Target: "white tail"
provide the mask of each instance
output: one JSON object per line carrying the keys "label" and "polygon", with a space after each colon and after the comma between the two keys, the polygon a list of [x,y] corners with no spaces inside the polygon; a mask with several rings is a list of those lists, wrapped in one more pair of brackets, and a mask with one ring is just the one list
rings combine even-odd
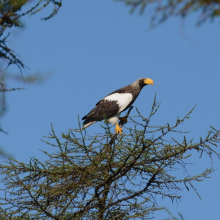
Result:
{"label": "white tail", "polygon": [[80,132],[88,127],[93,124],[97,122],[95,121],[91,122],[90,122],[84,125],[81,130],[78,131]]}

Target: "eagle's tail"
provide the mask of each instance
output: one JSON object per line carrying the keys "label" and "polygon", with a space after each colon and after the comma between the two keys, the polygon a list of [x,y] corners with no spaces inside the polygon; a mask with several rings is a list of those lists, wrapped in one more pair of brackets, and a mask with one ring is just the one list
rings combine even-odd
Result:
{"label": "eagle's tail", "polygon": [[[83,127],[78,131],[80,132],[88,127],[93,124],[97,122],[96,121],[92,121],[88,119],[86,119],[83,123]],[[85,119],[85,118],[84,117],[84,119]]]}

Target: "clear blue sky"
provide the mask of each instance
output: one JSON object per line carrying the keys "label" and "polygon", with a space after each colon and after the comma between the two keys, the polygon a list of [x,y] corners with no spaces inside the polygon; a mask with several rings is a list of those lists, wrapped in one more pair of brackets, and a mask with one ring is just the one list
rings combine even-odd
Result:
{"label": "clear blue sky", "polygon": [[[196,104],[198,104],[189,121],[182,125],[182,130],[190,130],[189,138],[194,137],[197,142],[200,136],[205,136],[211,125],[220,130],[220,105],[219,98],[220,88],[219,84],[220,80],[219,67],[220,29],[219,20],[212,23],[207,22],[199,28],[194,27],[197,16],[193,15],[182,22],[179,18],[173,18],[156,29],[149,31],[149,19],[148,15],[129,14],[129,9],[122,4],[112,1],[92,0],[94,1],[78,0],[74,1],[64,1],[60,12],[52,19],[46,22],[39,20],[45,15],[47,10],[24,20],[25,27],[22,31],[14,30],[9,40],[12,47],[21,57],[23,61],[31,69],[25,75],[35,72],[53,72],[51,78],[42,84],[32,85],[17,83],[12,81],[8,82],[8,87],[25,87],[25,90],[6,94],[8,110],[1,122],[3,129],[7,131],[9,135],[0,133],[1,145],[5,151],[11,154],[18,160],[28,162],[30,156],[34,156],[43,160],[45,156],[38,150],[53,150],[40,140],[44,136],[49,135],[51,122],[58,133],[65,132],[72,128],[77,128],[78,124],[77,119],[78,115],[83,116],[89,112],[99,100],[112,91],[129,84],[141,77],[153,78],[155,84],[143,89],[135,104],[143,114],[147,115],[151,107],[154,96],[157,92],[157,100],[161,103],[161,107],[153,122],[157,124],[174,123],[178,116],[183,116]],[[193,190],[187,191],[183,189],[183,199],[178,204],[158,198],[158,205],[165,205],[175,216],[180,211],[186,220],[203,219],[219,220],[220,193],[219,188],[220,173],[218,168],[211,178],[195,185],[202,198],[201,202]],[[197,154],[191,164],[192,173],[201,172],[205,167],[212,166],[208,157],[198,160]],[[100,125],[97,123],[87,129],[90,134],[95,134],[102,131]],[[168,216],[165,212],[156,212],[155,219],[162,219]],[[219,168],[220,164],[218,159],[214,157],[214,167]],[[16,68],[9,68],[8,71],[16,72]]]}

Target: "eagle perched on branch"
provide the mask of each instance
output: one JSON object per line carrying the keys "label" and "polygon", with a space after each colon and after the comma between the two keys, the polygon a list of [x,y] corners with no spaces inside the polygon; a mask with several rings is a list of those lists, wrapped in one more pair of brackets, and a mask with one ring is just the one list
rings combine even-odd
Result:
{"label": "eagle perched on branch", "polygon": [[92,109],[87,115],[82,118],[83,121],[84,119],[82,130],[93,124],[106,118],[107,118],[108,122],[116,126],[115,130],[117,134],[119,133],[121,134],[123,129],[119,126],[119,119],[122,120],[126,120],[127,122],[127,118],[125,117],[120,118],[120,113],[128,109],[134,102],[138,96],[143,87],[149,84],[153,86],[153,80],[148,78],[140,78],[131,84],[115,91],[106,96],[97,103],[95,108]]}

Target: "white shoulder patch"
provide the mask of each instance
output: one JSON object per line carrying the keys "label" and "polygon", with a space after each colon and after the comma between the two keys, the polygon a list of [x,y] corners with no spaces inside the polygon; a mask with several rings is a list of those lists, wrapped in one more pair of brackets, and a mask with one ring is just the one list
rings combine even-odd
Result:
{"label": "white shoulder patch", "polygon": [[133,95],[130,93],[115,93],[113,94],[112,94],[104,98],[104,100],[112,101],[116,101],[119,106],[120,110],[119,108],[119,112],[121,112],[129,105],[133,98]]}

